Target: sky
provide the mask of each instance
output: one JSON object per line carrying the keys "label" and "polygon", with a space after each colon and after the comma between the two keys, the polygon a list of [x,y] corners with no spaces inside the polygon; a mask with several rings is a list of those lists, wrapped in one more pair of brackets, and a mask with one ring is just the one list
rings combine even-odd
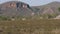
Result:
{"label": "sky", "polygon": [[[60,1],[60,0],[18,0],[24,2],[30,5],[31,6],[37,6],[47,4],[54,1]],[[0,0],[0,3],[5,3],[3,2],[12,1],[10,0]]]}

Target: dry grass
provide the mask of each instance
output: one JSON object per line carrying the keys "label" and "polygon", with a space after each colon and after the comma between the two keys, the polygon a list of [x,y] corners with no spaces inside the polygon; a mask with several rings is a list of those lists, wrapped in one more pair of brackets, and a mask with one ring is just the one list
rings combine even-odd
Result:
{"label": "dry grass", "polygon": [[27,20],[23,21],[21,20],[9,21],[0,21],[0,34],[60,34],[60,20],[56,20],[50,19],[51,20],[47,19],[43,19],[45,20],[42,19],[40,20]]}

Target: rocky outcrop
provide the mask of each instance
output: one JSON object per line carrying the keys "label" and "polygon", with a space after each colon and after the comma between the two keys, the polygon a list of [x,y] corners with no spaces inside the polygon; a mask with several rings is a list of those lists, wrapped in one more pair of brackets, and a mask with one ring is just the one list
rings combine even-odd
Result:
{"label": "rocky outcrop", "polygon": [[16,1],[12,1],[4,3],[2,7],[11,8],[29,8],[29,5],[25,3]]}
{"label": "rocky outcrop", "polygon": [[55,16],[57,17],[53,19],[60,19],[60,15],[59,15],[57,16]]}

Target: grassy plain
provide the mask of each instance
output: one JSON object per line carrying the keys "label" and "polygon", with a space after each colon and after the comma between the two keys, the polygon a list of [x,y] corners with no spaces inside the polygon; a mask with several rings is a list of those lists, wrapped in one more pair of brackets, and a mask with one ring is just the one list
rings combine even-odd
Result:
{"label": "grassy plain", "polygon": [[43,19],[37,20],[35,19],[31,20],[27,19],[29,20],[23,20],[25,21],[21,20],[9,21],[0,21],[0,34],[60,34],[60,19],[54,19],[56,20],[52,19]]}

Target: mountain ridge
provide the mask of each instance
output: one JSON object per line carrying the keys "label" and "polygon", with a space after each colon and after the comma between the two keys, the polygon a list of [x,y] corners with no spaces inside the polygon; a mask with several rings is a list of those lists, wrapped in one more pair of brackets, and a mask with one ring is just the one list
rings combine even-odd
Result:
{"label": "mountain ridge", "polygon": [[48,4],[40,6],[30,6],[27,4],[23,2],[17,1],[11,1],[1,4],[0,5],[0,15],[11,16],[31,16],[35,17],[38,16],[36,17],[43,15],[41,16],[46,15],[56,17],[58,15],[60,15],[60,13],[58,9],[60,6],[60,2],[52,2]]}

